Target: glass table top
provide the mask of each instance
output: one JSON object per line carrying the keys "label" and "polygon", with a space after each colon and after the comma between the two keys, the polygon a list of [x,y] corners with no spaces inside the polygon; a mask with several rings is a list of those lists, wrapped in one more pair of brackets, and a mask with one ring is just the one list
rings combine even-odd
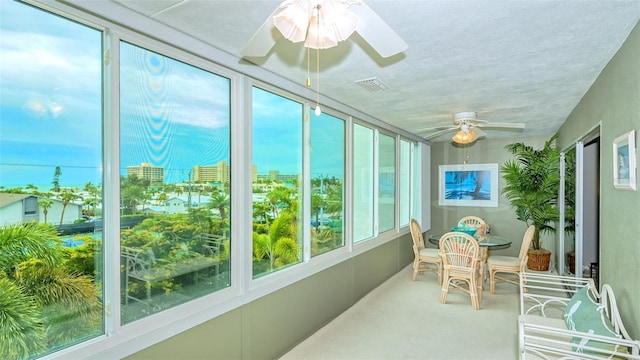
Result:
{"label": "glass table top", "polygon": [[[478,242],[481,247],[488,247],[492,249],[502,249],[507,248],[511,245],[512,241],[508,239],[495,235],[488,234],[481,236],[474,236]],[[443,235],[430,235],[428,238],[429,242],[435,245],[438,245],[440,239]]]}

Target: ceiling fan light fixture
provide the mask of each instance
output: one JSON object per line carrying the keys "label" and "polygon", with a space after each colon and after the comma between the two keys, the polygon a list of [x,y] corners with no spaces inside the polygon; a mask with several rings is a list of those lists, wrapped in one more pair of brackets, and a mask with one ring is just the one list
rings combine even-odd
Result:
{"label": "ceiling fan light fixture", "polygon": [[456,133],[452,138],[453,141],[459,144],[469,144],[475,141],[478,137],[476,133],[472,131],[466,131],[461,130]]}
{"label": "ceiling fan light fixture", "polygon": [[319,90],[320,82],[319,77],[320,59],[319,50],[333,47],[350,37],[359,25],[359,17],[348,9],[351,4],[360,4],[360,0],[287,0],[279,5],[273,16],[273,24],[285,38],[295,43],[304,41],[304,45],[307,49],[307,76],[305,84],[307,88],[311,87],[309,72],[310,48],[316,49],[316,105],[315,112],[316,116],[321,116],[321,111],[319,100]]}
{"label": "ceiling fan light fixture", "polygon": [[305,40],[307,35],[307,30],[309,26],[309,22],[312,15],[313,7],[311,3],[307,0],[288,0],[280,4],[273,17],[274,25],[286,39],[294,43],[300,42]]}
{"label": "ceiling fan light fixture", "polygon": [[340,42],[349,38],[357,28],[359,24],[359,17],[349,10],[349,6],[353,3],[360,3],[356,1],[332,0],[316,1],[308,0],[287,0],[280,4],[273,18],[274,25],[282,34],[285,38],[295,43],[305,41],[305,47],[317,49],[324,49],[334,47]]}

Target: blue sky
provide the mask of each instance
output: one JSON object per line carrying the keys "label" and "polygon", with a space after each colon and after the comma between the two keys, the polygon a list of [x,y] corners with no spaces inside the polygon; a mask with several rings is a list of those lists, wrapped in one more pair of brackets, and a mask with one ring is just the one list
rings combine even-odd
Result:
{"label": "blue sky", "polygon": [[[101,35],[99,31],[57,17],[13,1],[0,1],[0,172],[0,186],[10,187],[29,184],[50,185],[56,165],[62,168],[61,185],[83,185],[88,182],[101,183],[102,152]],[[229,79],[125,43],[121,47],[121,165],[120,174],[126,174],[126,167],[146,162],[165,167],[166,182],[186,181],[193,165],[213,165],[222,160],[229,160]],[[254,134],[253,163],[257,165],[259,174],[278,169],[282,173],[300,173],[302,116],[300,104],[263,91],[254,91]],[[336,150],[336,136],[344,136],[343,123],[323,114],[320,118],[311,115],[314,132],[313,145],[322,150],[322,156],[314,155],[314,168],[329,176],[342,174],[342,152]]]}
{"label": "blue sky", "polygon": [[[0,185],[51,183],[55,166],[73,165],[63,169],[63,176],[69,178],[82,178],[95,183],[100,181],[101,150],[95,146],[100,140],[100,88],[92,84],[100,80],[100,33],[67,21],[61,21],[42,12],[12,1],[0,1],[0,54],[0,164]],[[73,33],[73,37],[59,35]]]}

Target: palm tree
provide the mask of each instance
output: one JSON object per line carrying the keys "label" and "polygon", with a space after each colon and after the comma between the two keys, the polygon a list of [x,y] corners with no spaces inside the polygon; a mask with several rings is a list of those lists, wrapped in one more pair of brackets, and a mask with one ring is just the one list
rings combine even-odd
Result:
{"label": "palm tree", "polygon": [[156,199],[156,205],[160,205],[164,203],[164,201],[168,200],[169,197],[168,196],[165,192],[160,192],[162,193],[159,193]]}
{"label": "palm tree", "polygon": [[559,193],[560,177],[560,152],[554,143],[558,135],[553,135],[545,144],[543,149],[537,150],[522,143],[509,144],[505,148],[513,154],[515,158],[504,163],[500,168],[507,185],[501,190],[516,211],[517,219],[525,222],[527,226],[534,224],[535,231],[532,248],[539,251],[541,247],[539,236],[540,232],[555,232],[554,224],[559,218],[559,211],[556,205]]}
{"label": "palm tree", "polygon": [[47,198],[41,198],[38,200],[38,204],[42,209],[42,210],[44,217],[44,223],[48,223],[47,222],[48,209],[51,208],[54,203],[53,201]]}
{"label": "palm tree", "polygon": [[327,196],[325,200],[325,212],[334,215],[341,215],[343,211],[343,189],[341,183],[336,183],[332,185],[327,187]]}
{"label": "palm tree", "polygon": [[26,189],[30,190],[30,194],[31,193],[35,195],[38,195],[38,190],[37,186],[31,183],[30,183],[25,186]]}
{"label": "palm tree", "polygon": [[220,215],[221,220],[226,220],[226,209],[229,205],[229,196],[222,191],[217,191],[211,194],[211,199],[207,206],[210,208],[218,210]]}
{"label": "palm tree", "polygon": [[259,262],[266,258],[268,262],[270,272],[277,267],[281,267],[298,261],[300,257],[299,247],[297,241],[297,225],[293,214],[290,210],[285,210],[274,220],[269,228],[269,233],[265,234],[253,233],[253,246],[254,262]]}
{"label": "palm tree", "polygon": [[0,258],[0,354],[2,358],[14,359],[35,357],[45,350],[72,343],[89,335],[98,335],[101,331],[102,310],[97,289],[91,278],[84,276],[73,276],[66,268],[65,259],[55,227],[49,224],[31,222],[33,223],[8,225],[0,227],[0,247],[4,255]]}
{"label": "palm tree", "polygon": [[271,207],[270,203],[266,202],[259,202],[253,203],[253,217],[254,223],[264,223],[268,227],[270,222],[271,216]]}
{"label": "palm tree", "polygon": [[267,198],[271,204],[274,217],[277,217],[279,214],[279,208],[291,208],[293,200],[292,191],[288,188],[284,186],[276,186],[268,195],[267,193]]}
{"label": "palm tree", "polygon": [[60,192],[60,177],[62,174],[62,172],[60,166],[56,166],[54,172],[54,177],[52,183],[53,186],[51,190],[54,192]]}
{"label": "palm tree", "polygon": [[84,188],[83,189],[90,194],[92,194],[93,195],[95,193],[96,189],[95,184],[94,186],[91,182],[87,182],[84,186]]}
{"label": "palm tree", "polygon": [[320,222],[324,220],[325,219],[320,219],[320,213],[324,210],[325,204],[323,197],[319,194],[312,194],[311,197],[311,210],[313,215],[315,215],[315,230],[318,231],[320,224]]}
{"label": "palm tree", "polygon": [[78,199],[82,199],[80,198],[82,197],[72,192],[65,190],[59,195],[62,202],[63,207],[62,209],[60,221],[60,225],[64,224],[63,223],[64,216],[67,205],[71,202]]}
{"label": "palm tree", "polygon": [[124,207],[129,209],[129,214],[136,214],[138,201],[144,197],[144,190],[141,186],[137,185],[132,185],[125,188],[122,188],[121,195],[122,202]]}

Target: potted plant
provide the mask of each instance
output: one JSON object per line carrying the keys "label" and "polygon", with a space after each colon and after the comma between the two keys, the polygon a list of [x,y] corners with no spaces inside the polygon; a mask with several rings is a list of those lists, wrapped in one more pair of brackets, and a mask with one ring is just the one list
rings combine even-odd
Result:
{"label": "potted plant", "polygon": [[529,253],[528,268],[533,270],[544,271],[548,270],[551,256],[551,252],[541,247],[540,232],[555,233],[554,225],[559,219],[559,210],[556,206],[559,194],[560,176],[560,150],[555,146],[556,134],[547,141],[542,149],[536,149],[521,142],[509,144],[504,147],[514,155],[513,159],[506,161],[501,167],[502,178],[506,180],[506,185],[502,190],[503,195],[508,199],[515,210],[518,220],[525,222],[527,226],[535,225],[535,233]]}

